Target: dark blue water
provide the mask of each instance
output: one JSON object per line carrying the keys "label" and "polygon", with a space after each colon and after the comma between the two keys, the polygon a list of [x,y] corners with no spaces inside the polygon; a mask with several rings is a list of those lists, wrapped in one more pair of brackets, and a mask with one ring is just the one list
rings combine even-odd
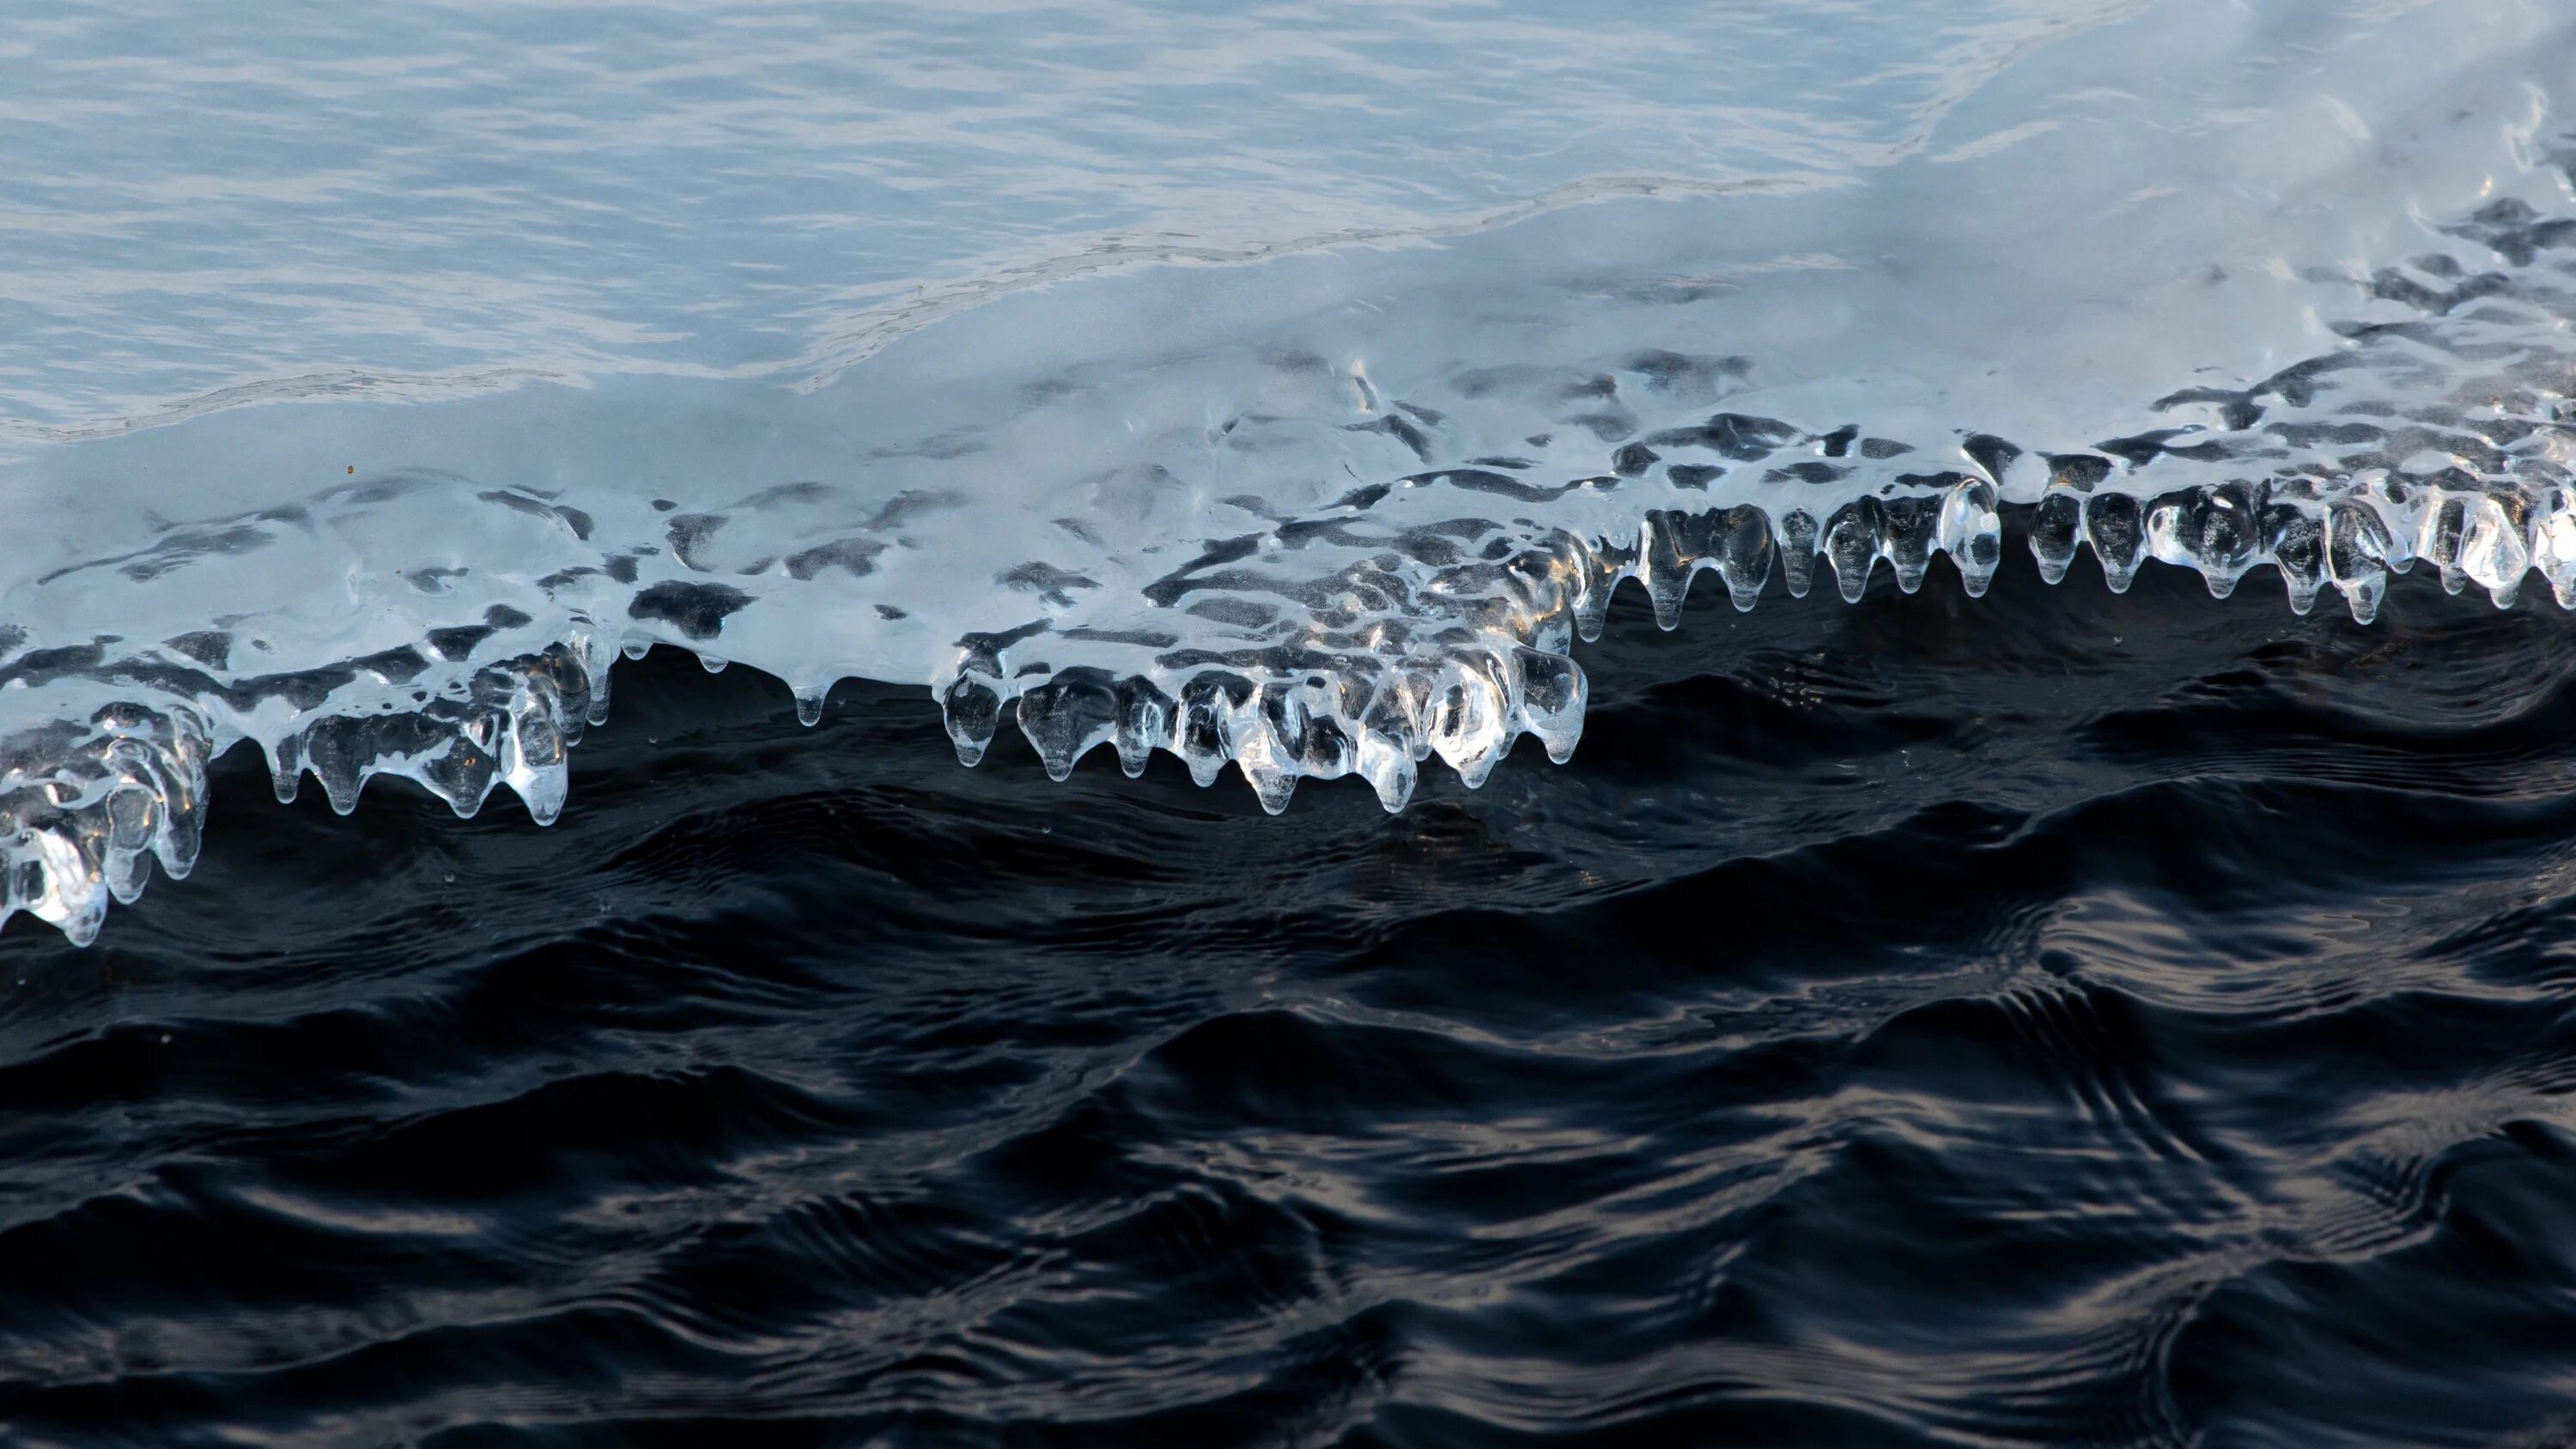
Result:
{"label": "dark blue water", "polygon": [[844,687],[810,733],[774,681],[662,653],[620,669],[617,717],[575,751],[573,808],[550,830],[498,806],[469,822],[402,785],[343,820],[317,797],[277,806],[246,751],[225,760],[198,875],[157,886],[88,952],[20,920],[0,948],[0,1441],[28,1445],[1301,1444],[2565,1444],[2576,1441],[2576,889],[2576,732],[2566,728],[2576,636],[2544,598],[2506,614],[2411,574],[2370,629],[2151,568],[2130,594],[2040,585],[2017,541],[1993,595],[1780,600],[1739,618],[1703,590],[1681,633],[1659,635],[1632,593],[1587,661],[1597,702],[1572,765],[1517,760],[1472,794],[1445,773],[1399,818],[1345,780],[1266,820],[1237,782],[1201,793],[1168,756],[1131,785],[1101,752],[1055,787],[1010,730],[983,769],[962,771],[919,691]]}

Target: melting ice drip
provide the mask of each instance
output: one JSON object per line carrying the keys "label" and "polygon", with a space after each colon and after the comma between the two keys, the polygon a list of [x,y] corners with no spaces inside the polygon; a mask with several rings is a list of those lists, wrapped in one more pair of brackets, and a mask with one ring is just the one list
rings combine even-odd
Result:
{"label": "melting ice drip", "polygon": [[[2564,607],[2576,607],[2575,224],[2509,198],[2446,229],[2449,247],[2349,282],[2364,298],[2339,348],[2239,387],[2192,386],[2152,403],[2142,432],[2054,450],[1971,430],[1905,438],[1842,418],[1776,415],[1757,360],[1635,349],[1568,365],[1430,366],[1394,385],[1352,361],[1283,346],[1182,360],[1251,402],[1225,417],[1168,417],[1133,463],[1073,482],[1089,509],[1052,521],[1046,553],[986,525],[966,492],[795,482],[708,506],[610,491],[593,497],[423,473],[356,481],[306,501],[162,531],[140,547],[55,570],[10,590],[0,644],[0,918],[26,910],[84,943],[146,884],[149,856],[177,878],[195,861],[210,759],[244,739],[260,743],[282,800],[310,773],[342,813],[379,774],[413,779],[467,816],[504,784],[544,823],[563,806],[567,747],[606,716],[611,657],[664,641],[780,674],[811,725],[832,682],[851,672],[930,683],[963,762],[980,759],[1008,712],[1057,779],[1104,743],[1132,776],[1163,749],[1208,785],[1230,760],[1275,813],[1302,779],[1360,775],[1395,812],[1433,756],[1476,787],[1524,731],[1564,761],[1581,731],[1586,687],[1571,644],[1596,636],[1618,583],[1637,578],[1668,629],[1703,571],[1749,610],[1774,576],[1803,597],[1822,562],[1845,600],[1858,600],[1881,560],[1910,594],[1947,555],[1968,594],[1982,595],[2000,563],[2008,511],[2052,584],[2088,546],[2115,592],[2150,558],[2198,570],[2219,597],[2269,563],[2302,614],[2330,584],[2366,624],[2392,572],[2429,560],[2454,593],[2474,581],[2503,608],[2536,570]],[[924,577],[990,577],[975,609],[928,618],[910,605]],[[1042,441],[1078,386],[1035,390],[1018,428]],[[1175,548],[1171,497],[1195,520],[1240,520]],[[1096,519],[1123,513],[1142,524],[1115,538]],[[208,619],[207,596],[242,604]]]}

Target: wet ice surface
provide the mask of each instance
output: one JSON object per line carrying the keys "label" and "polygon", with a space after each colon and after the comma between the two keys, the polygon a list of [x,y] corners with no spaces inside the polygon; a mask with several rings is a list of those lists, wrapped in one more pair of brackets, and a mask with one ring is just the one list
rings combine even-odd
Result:
{"label": "wet ice surface", "polygon": [[1842,181],[1923,149],[1947,111],[2030,47],[2138,8],[2131,3],[1736,5],[1307,5],[1224,13],[1168,3],[821,5],[793,1],[703,7],[428,4],[388,15],[84,3],[25,18],[10,49],[11,194],[0,208],[0,437],[76,435],[270,395],[439,397],[522,377],[766,375],[811,386],[905,332],[1000,292],[1139,259],[1224,260],[1475,226],[1597,194]]}

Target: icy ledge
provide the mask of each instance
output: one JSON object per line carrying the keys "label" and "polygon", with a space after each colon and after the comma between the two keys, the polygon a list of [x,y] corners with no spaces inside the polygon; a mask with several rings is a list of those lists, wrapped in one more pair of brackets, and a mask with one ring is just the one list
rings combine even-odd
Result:
{"label": "icy ledge", "polygon": [[[1159,748],[1180,758],[1203,787],[1233,761],[1271,814],[1284,810],[1299,780],[1361,775],[1391,813],[1409,802],[1421,763],[1436,755],[1474,789],[1526,731],[1560,764],[1571,757],[1581,730],[1586,684],[1569,644],[1597,638],[1611,594],[1625,578],[1643,584],[1661,628],[1675,628],[1696,577],[1715,572],[1738,610],[1752,610],[1776,565],[1792,598],[1807,594],[1820,558],[1846,601],[1858,601],[1882,559],[1905,594],[1919,590],[1936,554],[1948,554],[1969,597],[1984,595],[2003,553],[1994,481],[1950,472],[1845,504],[1820,522],[1809,510],[1751,506],[1649,512],[1634,535],[1579,539],[1567,533],[1513,547],[1507,532],[1466,541],[1468,558],[1413,579],[1368,563],[1338,581],[1356,599],[1406,596],[1429,616],[1400,630],[1379,619],[1350,630],[1321,629],[1299,644],[1221,654],[1197,651],[1124,677],[1096,667],[1016,668],[1008,641],[974,641],[939,694],[950,734],[964,764],[983,756],[1009,703],[1052,778],[1065,779],[1083,754],[1106,743],[1132,778]],[[2208,484],[2148,498],[2099,488],[2098,459],[2060,457],[2028,524],[2028,544],[2048,582],[2062,580],[2080,548],[2091,548],[2112,591],[2125,593],[2146,558],[2191,568],[2223,599],[2249,571],[2275,567],[2294,611],[2304,616],[2331,583],[2361,624],[2374,620],[2391,574],[2428,559],[2454,594],[2475,581],[2501,609],[2512,605],[2527,573],[2541,573],[2562,608],[2576,608],[2576,493],[2560,483],[2542,493],[2412,484],[2389,474],[2328,484]],[[1262,547],[1294,549],[1274,534]]]}
{"label": "icy ledge", "polygon": [[[145,888],[152,859],[174,880],[186,878],[199,856],[211,760],[246,736],[219,727],[203,702],[126,679],[118,692],[132,695],[63,721],[0,737],[0,925],[21,910],[57,926],[77,945],[96,938],[110,901],[130,905]],[[466,688],[416,710],[362,714],[318,712],[288,727],[265,746],[279,800],[293,800],[305,772],[319,779],[335,812],[351,813],[368,778],[388,774],[414,780],[469,817],[498,786],[511,789],[541,825],[555,820],[567,795],[567,750],[587,723],[604,719],[608,667],[577,642],[477,669]],[[100,681],[36,685],[70,713],[74,697],[99,695]]]}
{"label": "icy ledge", "polygon": [[[1970,595],[1982,594],[2001,562],[2007,509],[2052,583],[2089,547],[2115,591],[2149,558],[2197,570],[2219,596],[2268,563],[2301,613],[2331,584],[2360,622],[2375,617],[2389,574],[2423,560],[2508,607],[2530,573],[2576,608],[2576,222],[2507,198],[2439,231],[2443,249],[2329,285],[2358,300],[2333,349],[2252,380],[2190,387],[2147,404],[2154,427],[2082,446],[2043,450],[1942,422],[1935,395],[1868,377],[1766,386],[1760,360],[1649,348],[1544,360],[1381,366],[1263,340],[1092,377],[1043,378],[967,430],[860,454],[834,475],[678,499],[605,483],[567,490],[488,485],[447,473],[392,474],[32,566],[0,596],[0,923],[23,910],[91,941],[111,900],[132,901],[156,858],[176,878],[194,863],[211,759],[246,739],[263,749],[282,799],[310,774],[344,813],[375,775],[411,778],[466,815],[505,785],[544,823],[562,808],[568,747],[606,715],[610,660],[664,642],[785,679],[808,725],[842,676],[929,684],[963,761],[981,759],[1008,707],[1054,777],[1105,743],[1132,775],[1159,748],[1208,784],[1231,760],[1273,813],[1304,779],[1361,775],[1392,812],[1435,756],[1475,787],[1525,731],[1563,761],[1577,744],[1586,691],[1572,643],[1595,635],[1620,580],[1639,579],[1667,628],[1704,570],[1749,609],[1776,573],[1800,596],[1823,568],[1855,600],[1882,560],[1910,594],[1946,553]],[[2549,174],[2576,183],[2576,150]]]}
{"label": "icy ledge", "polygon": [[[1907,594],[1921,588],[1936,554],[1948,554],[1968,595],[1983,595],[2003,555],[2000,483],[2024,461],[1981,438],[1979,471],[1917,475],[1829,512],[1752,505],[1648,511],[1633,531],[1586,539],[1509,523],[1465,525],[1410,541],[1411,556],[1373,551],[1352,519],[1306,519],[1211,552],[1162,582],[1164,608],[1200,592],[1260,592],[1266,570],[1317,597],[1311,574],[1279,564],[1326,539],[1364,555],[1340,571],[1298,641],[1230,652],[1166,651],[1143,670],[1014,665],[1015,651],[1051,636],[969,638],[937,696],[963,763],[982,758],[1008,706],[1054,779],[1105,743],[1134,777],[1156,749],[1176,755],[1203,787],[1233,761],[1269,812],[1284,810],[1299,780],[1362,776],[1388,811],[1401,811],[1433,756],[1476,788],[1525,731],[1563,763],[1581,735],[1586,686],[1570,645],[1596,637],[1619,582],[1640,581],[1663,628],[1675,627],[1695,579],[1714,572],[1738,609],[1751,610],[1776,569],[1793,598],[1807,594],[1821,559],[1845,600],[1858,600],[1882,559]],[[156,861],[182,879],[196,860],[212,758],[246,737],[244,711],[300,691],[309,703],[261,741],[281,801],[309,773],[343,814],[376,775],[412,779],[469,817],[501,786],[549,824],[565,803],[568,748],[607,715],[611,654],[588,629],[480,664],[420,702],[401,693],[460,645],[457,631],[312,678],[212,691],[188,671],[100,670],[95,653],[27,652],[0,671],[17,715],[57,713],[58,721],[0,739],[0,921],[25,910],[85,945],[98,934],[110,900],[132,903]],[[2269,563],[2303,615],[2329,583],[2364,624],[2375,616],[2389,574],[2429,560],[2454,592],[2474,581],[2502,608],[2536,571],[2565,608],[2576,608],[2576,491],[2568,484],[2424,482],[2384,471],[2340,480],[2196,485],[2148,497],[2113,489],[2102,457],[2055,456],[2027,518],[2027,543],[2051,583],[2089,546],[2113,591],[2125,591],[2146,558],[2195,569],[2222,598],[2249,572]],[[2563,479],[2555,431],[2516,470]],[[799,691],[799,719],[819,721],[821,691]],[[638,657],[658,636],[631,632],[620,643]],[[1413,478],[1404,487],[1451,488],[1452,479]],[[1394,622],[1381,611],[1400,599],[1409,616]]]}

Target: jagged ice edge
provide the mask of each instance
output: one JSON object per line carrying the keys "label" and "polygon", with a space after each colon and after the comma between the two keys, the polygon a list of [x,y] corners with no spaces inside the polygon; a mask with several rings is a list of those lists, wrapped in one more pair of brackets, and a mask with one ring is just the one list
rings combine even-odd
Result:
{"label": "jagged ice edge", "polygon": [[[1920,589],[1935,553],[1950,556],[1970,597],[1983,595],[2003,555],[1996,479],[1951,473],[1931,488],[1889,487],[1828,514],[1753,505],[1646,512],[1633,535],[1584,539],[1562,530],[1531,539],[1507,560],[1436,568],[1407,591],[1429,620],[1397,629],[1383,620],[1245,654],[1181,653],[1123,678],[1092,666],[1014,671],[1011,640],[970,637],[936,694],[961,762],[979,761],[1009,704],[1051,777],[1063,780],[1087,751],[1107,743],[1132,778],[1158,748],[1179,758],[1203,787],[1234,761],[1268,812],[1283,811],[1300,779],[1361,775],[1391,813],[1409,802],[1422,763],[1435,755],[1475,789],[1526,731],[1559,763],[1571,758],[1581,731],[1587,687],[1571,643],[1597,638],[1613,591],[1630,577],[1643,584],[1660,627],[1674,628],[1697,575],[1715,572],[1738,610],[1752,609],[1776,564],[1792,597],[1804,597],[1823,558],[1846,601],[1858,601],[1882,559],[1906,594]],[[2429,559],[2453,593],[2474,581],[2509,608],[2526,573],[2539,571],[2563,608],[2576,608],[2576,489],[2522,480],[2445,487],[2378,470],[2347,478],[2196,485],[2148,498],[2104,487],[2106,460],[2059,456],[2027,523],[2030,548],[2051,584],[2089,546],[2113,592],[2126,591],[2145,558],[2197,569],[2218,598],[2266,562],[2278,569],[2294,612],[2305,614],[2330,582],[2362,624],[2376,617],[2389,575]],[[195,702],[125,700],[0,742],[0,923],[25,910],[84,945],[97,936],[109,901],[132,903],[156,861],[175,880],[196,862],[212,760],[231,744]],[[566,798],[568,747],[607,716],[609,661],[596,635],[576,630],[553,647],[481,667],[462,696],[396,715],[327,714],[281,733],[264,751],[281,801],[310,773],[339,813],[351,812],[370,777],[412,778],[467,817],[503,785],[549,824]],[[804,690],[796,703],[802,723],[819,722],[823,695]],[[638,658],[653,641],[630,635],[621,647]]]}
{"label": "jagged ice edge", "polygon": [[[1361,774],[1390,813],[1403,809],[1417,784],[1416,764],[1436,754],[1474,789],[1526,730],[1560,763],[1571,757],[1581,730],[1585,685],[1565,633],[1597,639],[1612,592],[1629,577],[1644,584],[1660,628],[1673,629],[1698,573],[1716,572],[1739,611],[1754,607],[1777,557],[1790,595],[1805,596],[1817,557],[1825,559],[1846,602],[1858,601],[1877,562],[1887,561],[1903,593],[1919,590],[1935,553],[1952,557],[1968,596],[1982,597],[2001,558],[2000,514],[1990,480],[1963,478],[1943,490],[1853,500],[1821,523],[1801,508],[1774,517],[1758,506],[1646,513],[1634,538],[1583,540],[1564,532],[1524,549],[1496,571],[1504,588],[1472,629],[1435,632],[1430,645],[1388,657],[1365,639],[1318,638],[1257,670],[1206,664],[1121,678],[1080,666],[1033,681],[1012,671],[1008,645],[972,645],[939,697],[962,762],[981,760],[1008,701],[1052,778],[1063,780],[1087,751],[1108,743],[1133,778],[1157,748],[1180,757],[1203,787],[1232,759],[1270,813],[1283,811],[1299,779]],[[2029,544],[2048,583],[2062,581],[2080,546],[2092,548],[2114,593],[2127,591],[2145,557],[2198,569],[2214,597],[2229,597],[2244,574],[2268,562],[2278,569],[2294,613],[2307,615],[2325,583],[2340,589],[2357,623],[2375,619],[2389,574],[2430,558],[2453,594],[2474,580],[2508,609],[2526,572],[2540,570],[2562,607],[2576,608],[2576,494],[2556,486],[2539,502],[2524,493],[2409,486],[2386,474],[2347,481],[2341,496],[2241,482],[2197,486],[2152,498],[2094,488],[2105,472],[2083,457],[2061,459],[2030,521]]]}

